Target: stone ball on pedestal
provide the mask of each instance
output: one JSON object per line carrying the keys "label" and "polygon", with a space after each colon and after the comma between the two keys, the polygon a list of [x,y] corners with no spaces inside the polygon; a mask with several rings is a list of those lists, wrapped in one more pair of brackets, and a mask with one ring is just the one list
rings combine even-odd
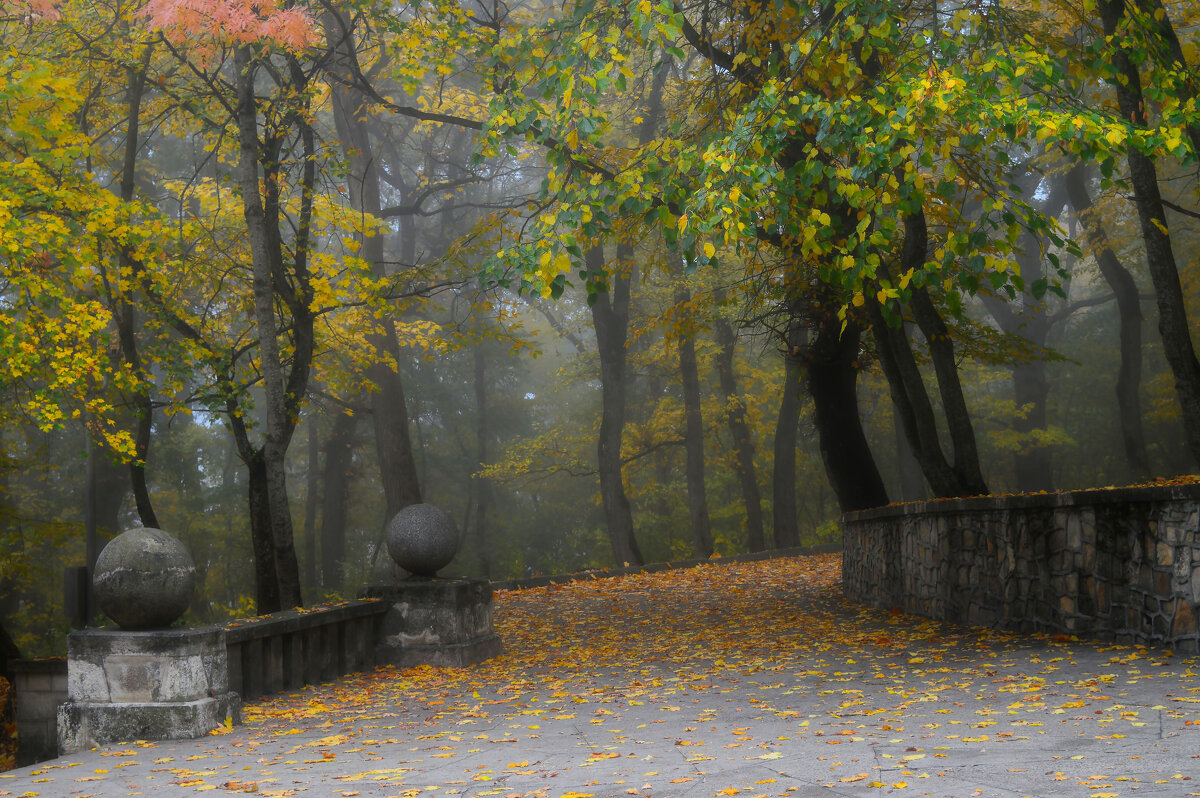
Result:
{"label": "stone ball on pedestal", "polygon": [[408,506],[395,515],[388,524],[387,543],[389,554],[400,567],[416,576],[433,577],[438,570],[449,564],[457,552],[459,544],[459,534],[453,519],[443,510],[431,504],[418,504]]}
{"label": "stone ball on pedestal", "polygon": [[168,627],[186,611],[193,595],[197,570],[188,549],[177,539],[159,528],[135,528],[122,533],[110,541],[98,556],[93,577],[94,597],[101,611],[124,629],[151,629]]}

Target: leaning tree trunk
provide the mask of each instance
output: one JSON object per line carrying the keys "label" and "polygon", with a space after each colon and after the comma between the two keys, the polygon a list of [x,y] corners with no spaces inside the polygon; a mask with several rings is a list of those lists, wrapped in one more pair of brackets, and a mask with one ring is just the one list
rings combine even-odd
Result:
{"label": "leaning tree trunk", "polygon": [[1140,395],[1142,368],[1142,314],[1137,286],[1132,276],[1117,257],[1103,225],[1096,215],[1086,184],[1086,168],[1080,161],[1066,174],[1065,183],[1069,200],[1083,226],[1102,275],[1114,294],[1118,308],[1120,361],[1116,382],[1116,391],[1123,446],[1131,480],[1135,480],[1149,476],[1151,471],[1143,426]]}
{"label": "leaning tree trunk", "polygon": [[[703,421],[701,409],[701,398],[694,332],[689,323],[685,321],[685,328],[680,332],[678,344],[685,414],[685,441],[686,463],[685,469],[694,553],[697,559],[707,559],[713,555],[713,540],[706,495]],[[675,299],[676,305],[681,308],[687,307],[691,300],[690,292],[682,285],[676,290]]]}
{"label": "leaning tree trunk", "polygon": [[[1158,183],[1157,171],[1153,160],[1130,144],[1127,156],[1131,183],[1146,253],[1148,268],[1154,287],[1159,318],[1159,330],[1167,360],[1172,372],[1181,412],[1187,446],[1194,462],[1200,463],[1200,367],[1191,338],[1184,298]],[[1111,83],[1116,93],[1121,117],[1141,127],[1148,124],[1139,70],[1123,47],[1121,27],[1125,17],[1125,0],[1100,0],[1098,7],[1105,34],[1112,40],[1112,62],[1118,78]]]}
{"label": "leaning tree trunk", "polygon": [[830,313],[820,319],[804,361],[806,384],[814,404],[814,414],[820,449],[828,478],[843,513],[889,504],[888,496],[861,423],[857,398],[857,384],[861,329],[854,320],[848,320],[844,331],[836,316]]}

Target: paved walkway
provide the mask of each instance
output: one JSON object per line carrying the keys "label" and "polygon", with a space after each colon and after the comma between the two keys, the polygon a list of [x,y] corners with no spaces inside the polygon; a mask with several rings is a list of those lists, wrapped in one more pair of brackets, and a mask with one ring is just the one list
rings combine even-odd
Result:
{"label": "paved walkway", "polygon": [[504,798],[647,796],[1018,796],[1199,796],[1200,788],[1200,663],[1165,652],[1064,640],[1003,635],[854,607],[840,600],[836,554],[729,564],[497,594],[498,625],[510,651],[503,657],[470,670],[381,670],[250,706],[246,724],[226,734],[180,743],[131,743],[0,775],[0,796],[190,796],[198,792],[268,796],[500,796]]}

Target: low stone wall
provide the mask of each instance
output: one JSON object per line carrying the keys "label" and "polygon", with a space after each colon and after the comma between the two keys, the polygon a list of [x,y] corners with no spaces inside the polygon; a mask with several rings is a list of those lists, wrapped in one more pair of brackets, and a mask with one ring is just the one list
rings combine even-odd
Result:
{"label": "low stone wall", "polygon": [[378,600],[353,600],[334,605],[302,610],[288,610],[229,623],[226,627],[230,688],[245,700],[324,681],[329,681],[346,674],[374,667],[377,629],[389,605]]}
{"label": "low stone wall", "polygon": [[844,515],[843,588],[850,600],[953,622],[1019,631],[1069,634],[1168,647],[1188,653],[1200,649],[1197,619],[1200,609],[1200,485],[1187,485],[932,501],[861,511]]}
{"label": "low stone wall", "polygon": [[22,767],[57,756],[56,711],[67,698],[67,660],[63,658],[16,660],[11,663],[15,698],[15,720],[18,731],[17,767]]}

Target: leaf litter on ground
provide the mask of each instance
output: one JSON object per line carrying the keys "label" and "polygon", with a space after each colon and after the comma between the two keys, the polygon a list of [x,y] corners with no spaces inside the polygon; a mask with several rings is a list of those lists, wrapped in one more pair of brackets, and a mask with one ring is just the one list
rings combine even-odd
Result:
{"label": "leaf litter on ground", "polygon": [[[1066,636],[1025,636],[946,624],[851,604],[841,597],[839,555],[827,554],[695,567],[496,593],[495,624],[505,644],[505,655],[468,669],[385,668],[248,705],[244,727],[207,755],[228,761],[193,770],[163,763],[175,784],[268,796],[298,795],[297,772],[337,767],[343,796],[371,787],[371,795],[465,794],[514,797],[559,798],[566,794],[548,786],[553,775],[536,754],[555,724],[569,724],[582,742],[573,769],[597,774],[588,784],[603,785],[607,763],[625,767],[667,719],[683,722],[683,735],[670,740],[692,771],[660,780],[651,761],[622,792],[633,795],[671,795],[674,785],[721,776],[720,756],[783,774],[794,765],[782,750],[789,740],[820,740],[831,753],[805,765],[826,788],[867,786],[897,793],[928,794],[954,751],[1035,739],[1049,721],[1078,727],[1077,736],[1118,743],[1162,714],[1181,730],[1200,730],[1200,688],[1196,661],[1153,649],[1082,642]],[[1150,709],[1121,701],[1129,686],[1153,679],[1185,685]],[[1091,795],[1115,796],[1148,777],[1100,775],[1076,783]],[[921,743],[861,761],[853,744],[915,740]],[[444,765],[462,760],[461,775],[431,785],[421,763],[429,759]],[[770,777],[756,779],[751,792],[731,786],[711,794],[786,795]],[[255,751],[271,738],[296,740],[281,757],[260,757]],[[484,766],[474,754],[508,746],[507,767]],[[1162,774],[1156,781],[1178,784],[1185,795],[1200,795],[1186,774]],[[716,705],[712,697],[736,693],[746,706]],[[1068,779],[1066,764],[1040,777],[1050,782]],[[742,713],[728,730],[714,725],[723,714]],[[1104,666],[1083,677],[1077,659]],[[964,707],[975,707],[971,722],[962,721]],[[1009,768],[1016,779],[1026,770]]]}

